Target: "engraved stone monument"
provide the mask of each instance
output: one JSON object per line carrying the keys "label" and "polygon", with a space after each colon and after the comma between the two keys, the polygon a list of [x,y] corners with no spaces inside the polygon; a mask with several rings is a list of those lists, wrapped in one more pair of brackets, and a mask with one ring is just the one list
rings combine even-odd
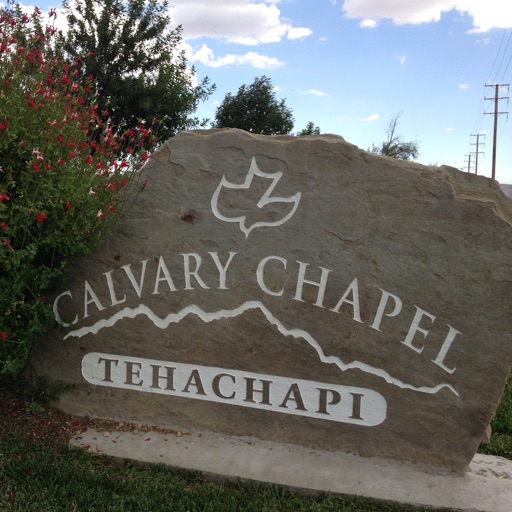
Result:
{"label": "engraved stone monument", "polygon": [[54,297],[54,314],[62,327],[34,347],[33,362],[39,373],[80,386],[60,398],[59,407],[70,413],[183,429],[194,429],[279,442],[462,470],[468,466],[494,413],[512,364],[510,313],[512,285],[512,203],[492,180],[446,167],[430,167],[368,154],[336,136],[264,137],[237,130],[183,132],[162,146],[145,169],[148,186],[108,243],[92,255],[82,259],[68,289]]}

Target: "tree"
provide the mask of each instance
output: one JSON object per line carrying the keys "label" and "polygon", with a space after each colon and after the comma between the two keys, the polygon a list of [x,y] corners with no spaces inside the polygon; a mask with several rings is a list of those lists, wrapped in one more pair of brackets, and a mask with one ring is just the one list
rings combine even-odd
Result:
{"label": "tree", "polygon": [[226,94],[225,98],[216,111],[214,126],[218,128],[239,128],[256,134],[275,135],[289,134],[293,128],[294,119],[292,110],[286,106],[285,100],[278,101],[269,77],[256,77],[252,85],[242,85],[234,96],[230,93]]}
{"label": "tree", "polygon": [[398,159],[406,160],[417,159],[419,155],[419,144],[415,141],[404,142],[400,136],[396,134],[396,131],[399,119],[404,112],[400,111],[392,117],[388,124],[387,132],[387,139],[379,147],[374,144],[372,146],[371,152]]}
{"label": "tree", "polygon": [[321,132],[319,127],[315,126],[313,122],[309,121],[304,129],[303,129],[299,132],[297,132],[296,136],[316,135],[320,135]]}
{"label": "tree", "polygon": [[181,26],[169,31],[168,1],[153,0],[65,0],[63,4],[69,28],[66,34],[60,34],[61,44],[72,58],[80,63],[83,77],[94,76],[102,110],[106,110],[114,125],[132,128],[138,125],[141,121],[150,122],[154,117],[158,118],[157,136],[164,140],[183,130],[206,124],[191,115],[196,111],[198,103],[207,99],[215,88],[206,77],[197,86],[193,86],[194,68],[188,68],[184,51],[179,49],[182,31]]}

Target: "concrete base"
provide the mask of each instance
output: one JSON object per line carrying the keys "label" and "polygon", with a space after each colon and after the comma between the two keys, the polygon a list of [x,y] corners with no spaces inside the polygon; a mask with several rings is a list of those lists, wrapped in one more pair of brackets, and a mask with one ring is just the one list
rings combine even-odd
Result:
{"label": "concrete base", "polygon": [[435,508],[450,508],[474,512],[510,512],[512,508],[512,460],[477,454],[465,475],[439,472],[435,469],[374,458],[363,458],[350,454],[306,449],[302,447],[268,442],[254,439],[222,436],[210,433],[163,433],[159,431],[100,431],[91,429],[72,439],[71,444],[98,453],[117,458],[128,459],[146,463],[161,463],[176,467],[200,471],[209,476],[231,479],[238,478],[259,482],[274,483],[292,488],[313,491],[324,491],[347,496],[355,496]]}

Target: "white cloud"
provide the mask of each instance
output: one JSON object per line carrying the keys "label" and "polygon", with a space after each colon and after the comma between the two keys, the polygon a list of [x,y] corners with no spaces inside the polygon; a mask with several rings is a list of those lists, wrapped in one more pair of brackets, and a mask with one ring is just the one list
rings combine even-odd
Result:
{"label": "white cloud", "polygon": [[401,66],[404,66],[407,58],[406,56],[401,56],[395,55],[395,59],[399,62]]}
{"label": "white cloud", "polygon": [[313,31],[311,29],[300,27],[296,27],[298,28],[290,28],[288,31],[287,36],[289,40],[303,39],[311,35],[312,35]]}
{"label": "white cloud", "polygon": [[204,43],[201,48],[196,52],[188,55],[188,59],[194,62],[198,61],[205,65],[208,65],[210,61],[214,59],[213,50]]}
{"label": "white cloud", "polygon": [[470,88],[470,85],[466,83],[461,83],[457,85],[460,90],[466,90]]}
{"label": "white cloud", "polygon": [[320,97],[324,96],[328,96],[328,94],[322,91],[314,89],[311,89],[307,90],[303,90],[300,92],[307,94],[316,96],[320,96]]}
{"label": "white cloud", "polygon": [[220,39],[239,44],[250,45],[265,43],[279,42],[285,37],[292,39],[303,38],[313,34],[310,29],[303,27],[294,27],[282,18],[280,10],[277,6],[277,1],[260,2],[256,0],[171,0],[170,12],[174,22],[183,26],[183,35],[186,40],[204,37]]}
{"label": "white cloud", "polygon": [[215,68],[230,65],[249,65],[259,69],[270,69],[282,66],[285,64],[276,58],[270,57],[254,52],[249,52],[242,55],[228,54],[222,57],[215,57],[212,49],[205,44],[200,48],[197,52],[193,52],[188,55],[189,60],[192,62],[200,62],[206,66],[213,67]]}
{"label": "white cloud", "polygon": [[380,116],[379,114],[372,114],[365,118],[364,117],[363,121],[367,121],[372,122],[377,120],[381,117]]}
{"label": "white cloud", "polygon": [[373,19],[365,18],[360,23],[360,27],[365,28],[375,28],[378,26],[378,22],[377,21]]}
{"label": "white cloud", "polygon": [[449,128],[445,128],[444,131],[446,132],[450,132],[454,131],[454,128],[450,127]]}
{"label": "white cloud", "polygon": [[385,1],[379,0],[344,0],[343,11],[348,18],[357,18],[377,20],[382,19],[391,19],[395,25],[426,23],[439,21],[443,13],[454,10],[472,17],[474,27],[473,32],[485,32],[493,28],[512,28],[512,10],[505,0],[454,0],[424,0],[420,1],[404,0],[389,0]]}

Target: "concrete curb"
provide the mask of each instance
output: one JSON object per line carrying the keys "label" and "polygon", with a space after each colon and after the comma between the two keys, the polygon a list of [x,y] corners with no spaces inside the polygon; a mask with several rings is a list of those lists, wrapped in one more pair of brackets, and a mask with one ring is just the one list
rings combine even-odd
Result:
{"label": "concrete curb", "polygon": [[324,491],[347,496],[355,496],[435,508],[449,508],[473,512],[510,512],[512,505],[512,460],[477,454],[470,465],[466,474],[442,473],[433,468],[399,463],[377,458],[363,458],[350,454],[307,449],[303,447],[268,442],[250,438],[229,437],[205,432],[183,433],[165,433],[158,431],[102,431],[90,429],[70,440],[71,445],[82,447],[93,453],[98,453],[117,458],[133,460],[145,463],[160,463],[172,466],[199,471],[217,478],[240,479],[266,483],[274,483],[292,488],[310,491]]}

